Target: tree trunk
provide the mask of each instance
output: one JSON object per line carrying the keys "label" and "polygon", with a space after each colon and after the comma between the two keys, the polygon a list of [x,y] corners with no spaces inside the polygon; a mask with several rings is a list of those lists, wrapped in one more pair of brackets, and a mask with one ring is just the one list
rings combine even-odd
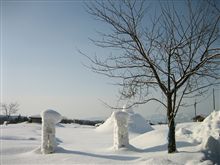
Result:
{"label": "tree trunk", "polygon": [[7,115],[7,122],[10,122],[10,115]]}
{"label": "tree trunk", "polygon": [[175,124],[174,113],[172,107],[172,98],[171,96],[167,98],[167,109],[168,125],[169,129],[168,136],[168,153],[172,153],[176,152],[176,147],[175,132]]}

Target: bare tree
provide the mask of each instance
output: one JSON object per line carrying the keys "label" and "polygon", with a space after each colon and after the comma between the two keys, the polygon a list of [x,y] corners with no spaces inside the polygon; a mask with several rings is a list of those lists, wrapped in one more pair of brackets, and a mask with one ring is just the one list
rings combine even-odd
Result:
{"label": "bare tree", "polygon": [[9,120],[11,115],[16,113],[19,109],[19,105],[16,101],[15,103],[11,103],[7,104],[5,103],[1,104],[1,108],[3,112],[7,117],[8,121]]}
{"label": "bare tree", "polygon": [[208,5],[211,5],[214,9],[215,10],[219,13],[220,13],[220,5],[219,7],[220,2],[219,2],[216,0],[208,0],[206,1],[210,4]]}
{"label": "bare tree", "polygon": [[[169,131],[168,136],[168,153],[176,152],[175,127],[175,118],[180,106],[184,105],[184,98],[194,97],[205,93],[210,86],[219,83],[220,56],[219,37],[219,25],[220,15],[212,11],[212,6],[206,1],[195,5],[193,2],[189,1],[184,4],[186,9],[182,14],[172,2],[167,5],[161,4],[160,9],[151,20],[147,19],[147,15],[146,1],[129,1],[125,0],[117,1],[112,1],[94,1],[88,5],[88,12],[111,27],[113,32],[107,33],[98,33],[102,36],[102,40],[91,40],[98,46],[105,48],[118,48],[122,53],[108,55],[91,57],[87,56],[92,63],[90,67],[95,72],[106,75],[111,78],[117,78],[122,80],[117,84],[121,86],[121,99],[129,99],[133,101],[132,106],[136,104],[144,104],[150,101],[156,101],[163,105],[167,115]],[[156,97],[151,94],[156,92],[160,92],[162,97]]]}

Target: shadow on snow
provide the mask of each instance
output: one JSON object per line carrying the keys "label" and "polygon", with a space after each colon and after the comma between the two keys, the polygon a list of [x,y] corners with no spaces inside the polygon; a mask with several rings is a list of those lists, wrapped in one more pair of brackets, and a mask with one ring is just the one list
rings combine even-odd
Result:
{"label": "shadow on snow", "polygon": [[[130,150],[137,152],[154,152],[167,151],[167,148],[168,144],[166,143],[164,144],[152,147],[149,147],[144,149],[140,149],[135,147],[131,145],[129,147]],[[179,142],[176,142],[177,149],[179,148],[191,146],[195,146],[198,144],[194,144],[187,142],[181,141],[177,141]]]}
{"label": "shadow on snow", "polygon": [[85,156],[96,157],[96,158],[111,159],[116,160],[129,161],[134,160],[139,158],[140,157],[130,156],[126,156],[110,155],[104,155],[91,153],[79,151],[67,150],[63,148],[59,147],[58,147],[56,151],[56,153],[74,154]]}

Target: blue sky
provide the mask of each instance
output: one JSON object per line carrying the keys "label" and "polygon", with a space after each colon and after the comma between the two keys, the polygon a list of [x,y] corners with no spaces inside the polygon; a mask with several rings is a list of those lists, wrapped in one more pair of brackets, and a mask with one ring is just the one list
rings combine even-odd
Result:
{"label": "blue sky", "polygon": [[[94,55],[95,54],[110,53],[103,49],[96,47],[89,40],[89,38],[98,38],[95,32],[96,30],[103,31],[109,28],[102,23],[94,19],[85,11],[83,1],[18,1],[3,0],[1,4],[1,74],[2,78],[1,83],[1,100],[4,102],[17,102],[21,105],[19,113],[26,115],[38,114],[43,110],[50,108],[59,111],[61,114],[70,118],[80,118],[101,117],[110,115],[111,111],[102,104],[99,99],[104,100],[114,105],[117,105],[117,87],[111,84],[115,80],[110,80],[100,75],[94,73],[82,65],[88,61],[78,51],[78,49],[88,54]],[[136,110],[141,113],[146,117],[156,114],[165,114],[158,105],[151,103],[151,104],[138,107]],[[210,96],[208,102],[198,105],[201,109],[201,113],[205,113],[212,105]],[[186,110],[190,113],[192,107]]]}
{"label": "blue sky", "polygon": [[[102,98],[102,91],[106,90],[103,96],[109,98],[112,93],[105,85],[105,80],[101,77],[91,72],[81,64],[86,59],[78,53],[77,49],[86,50],[89,52],[94,52],[88,39],[95,30],[97,23],[88,17],[90,17],[84,10],[82,2],[40,2],[34,1],[26,2],[22,1],[18,2],[2,1],[2,39],[3,41],[2,46],[3,50],[2,54],[3,58],[3,98],[6,102],[17,101],[20,105],[20,113],[31,114],[36,114],[45,109],[50,108],[56,109],[64,113],[64,115],[70,115],[79,117],[92,112],[86,112],[102,108],[99,105],[98,97]],[[106,113],[101,110],[100,113]]]}

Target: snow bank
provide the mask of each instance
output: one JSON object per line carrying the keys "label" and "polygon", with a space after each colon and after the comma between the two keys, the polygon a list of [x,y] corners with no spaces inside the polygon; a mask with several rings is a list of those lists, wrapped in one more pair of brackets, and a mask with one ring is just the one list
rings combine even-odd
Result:
{"label": "snow bank", "polygon": [[213,112],[207,117],[205,119],[199,126],[195,127],[195,128],[193,131],[192,137],[201,144],[200,146],[201,150],[202,150],[206,153],[207,157],[217,164],[220,164],[220,158],[219,160],[220,150],[220,111],[216,111],[214,112]]}
{"label": "snow bank", "polygon": [[200,125],[195,128],[194,128],[192,137],[199,142],[203,142],[205,140],[210,136],[211,136],[216,139],[218,139],[220,135],[220,111],[217,111],[213,112],[207,117],[205,119]]}
{"label": "snow bank", "polygon": [[136,113],[132,114],[130,114],[129,117],[128,123],[129,131],[136,133],[142,133],[140,134],[147,132],[154,130],[153,129],[150,124],[146,122],[146,121],[140,114]]}
{"label": "snow bank", "polygon": [[99,132],[109,133],[112,133],[113,129],[114,121],[114,111],[109,118],[102,124],[95,129]]}
{"label": "snow bank", "polygon": [[219,160],[220,150],[220,111],[215,111],[210,114],[210,115],[206,117],[204,121],[200,123],[193,123],[193,127],[188,125],[183,126],[179,125],[179,129],[176,131],[176,135],[181,137],[183,138],[184,137],[190,139],[191,142],[199,144],[199,150],[203,151],[208,159],[210,159],[215,163],[220,164],[220,158]]}
{"label": "snow bank", "polygon": [[[122,112],[127,112],[129,116],[128,121],[128,128],[129,132],[131,132],[141,134],[153,130],[149,123],[147,123],[145,119],[140,114],[136,113],[131,109],[126,109],[124,105]],[[103,124],[96,128],[97,131],[102,132],[108,133],[112,133],[113,129],[114,121],[114,111],[112,114]]]}
{"label": "snow bank", "polygon": [[61,121],[62,117],[59,113],[53,110],[46,110],[41,113],[42,121],[42,136],[41,151],[43,154],[47,154],[52,153],[54,152],[57,145],[56,141],[55,132],[55,124],[59,123]]}

